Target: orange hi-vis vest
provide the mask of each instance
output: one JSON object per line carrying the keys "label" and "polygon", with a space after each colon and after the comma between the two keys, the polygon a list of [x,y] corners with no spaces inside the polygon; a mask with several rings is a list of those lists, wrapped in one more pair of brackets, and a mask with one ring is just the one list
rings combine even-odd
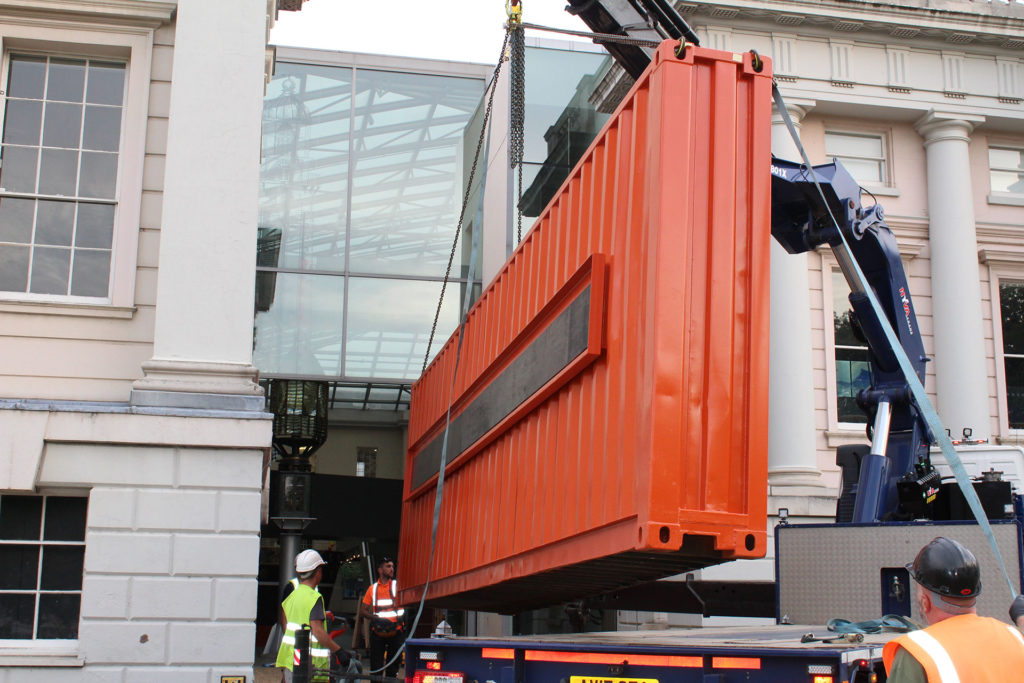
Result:
{"label": "orange hi-vis vest", "polygon": [[995,619],[970,614],[947,618],[923,630],[913,631],[887,643],[883,654],[886,671],[890,671],[898,648],[902,647],[920,663],[926,673],[928,683],[1004,683],[1008,681],[1021,680],[1024,675],[1024,637],[1018,629]]}
{"label": "orange hi-vis vest", "polygon": [[397,582],[393,580],[386,584],[387,590],[387,595],[382,595],[378,596],[378,588],[381,584],[379,581],[374,583],[371,589],[371,598],[370,603],[375,616],[386,619],[392,622],[397,622],[404,614],[404,609],[396,607],[394,598],[397,594]]}

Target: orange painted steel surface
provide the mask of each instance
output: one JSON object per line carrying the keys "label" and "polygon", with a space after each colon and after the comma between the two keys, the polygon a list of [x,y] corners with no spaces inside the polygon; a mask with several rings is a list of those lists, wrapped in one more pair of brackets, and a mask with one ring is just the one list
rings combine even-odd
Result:
{"label": "orange painted steel surface", "polygon": [[451,607],[506,611],[556,603],[737,558],[762,557],[766,549],[771,72],[768,62],[756,73],[750,55],[690,47],[680,59],[667,41],[509,260],[469,312],[455,386],[456,332],[412,389],[400,551],[402,603],[419,600],[426,579],[436,482],[448,400],[453,400],[444,496],[428,602]]}

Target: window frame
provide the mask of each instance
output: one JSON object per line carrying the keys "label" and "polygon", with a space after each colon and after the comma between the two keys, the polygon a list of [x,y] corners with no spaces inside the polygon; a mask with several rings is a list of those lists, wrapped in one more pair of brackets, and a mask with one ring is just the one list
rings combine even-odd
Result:
{"label": "window frame", "polygon": [[[34,637],[30,639],[0,639],[0,666],[82,666],[84,662],[79,653],[79,637],[72,639],[38,639]],[[46,541],[41,530],[39,540],[9,539],[2,541],[1,545],[35,545],[41,548],[45,546],[81,546],[85,551],[88,533],[88,510],[89,492],[75,489],[41,491],[36,494],[24,496],[17,494],[2,494],[8,497],[42,498],[41,525],[45,519],[47,498],[82,498],[86,500],[86,512],[83,521],[84,531],[82,541]],[[81,609],[85,588],[84,571],[81,585],[77,592],[80,597],[77,636],[81,631]],[[38,600],[34,612],[33,631],[35,631],[38,618]],[[37,572],[41,571],[42,555],[37,561]],[[42,593],[38,586],[32,593],[37,596]],[[76,591],[59,591],[71,594]]]}
{"label": "window frame", "polygon": [[840,422],[838,411],[838,381],[836,369],[836,351],[833,297],[834,293],[833,274],[841,271],[837,262],[830,252],[822,252],[822,304],[824,340],[826,388],[826,400],[828,419],[828,431],[845,435],[863,435],[865,428],[865,423]]}
{"label": "window frame", "polygon": [[990,138],[987,142],[986,149],[986,166],[989,180],[988,187],[989,192],[987,198],[989,204],[1001,204],[1015,206],[1024,206],[1024,192],[1015,192],[997,191],[992,188],[992,170],[1021,171],[1017,169],[1011,169],[993,168],[988,152],[993,149],[1016,151],[1024,154],[1024,140],[1007,140]]}
{"label": "window frame", "polygon": [[[880,141],[882,149],[882,155],[880,159],[866,156],[862,157],[849,157],[853,158],[879,161],[882,174],[881,182],[858,182],[865,188],[877,194],[882,194],[888,196],[898,196],[898,191],[894,183],[894,175],[891,131],[887,128],[878,128],[847,126],[842,124],[832,125],[826,123],[823,132],[823,146],[826,158],[830,161],[835,160],[837,156],[828,153],[828,135],[841,135],[865,138],[876,138]],[[848,157],[838,156],[840,160]]]}
{"label": "window frame", "polygon": [[989,280],[991,313],[993,336],[993,349],[996,381],[997,409],[1000,435],[1012,442],[1024,441],[1024,429],[1012,429],[1009,425],[1008,394],[1006,384],[1005,359],[1001,307],[1000,284],[1020,283],[1024,287],[1024,264],[1012,265],[990,264]]}
{"label": "window frame", "polygon": [[27,23],[0,26],[0,81],[4,94],[0,99],[0,122],[3,121],[6,105],[5,91],[12,53],[124,61],[126,68],[126,89],[123,106],[121,139],[116,180],[114,232],[112,238],[108,297],[90,297],[12,292],[0,292],[0,311],[11,311],[113,317],[130,317],[134,308],[146,136],[153,47],[153,28],[137,26],[55,24],[51,22],[37,24]]}

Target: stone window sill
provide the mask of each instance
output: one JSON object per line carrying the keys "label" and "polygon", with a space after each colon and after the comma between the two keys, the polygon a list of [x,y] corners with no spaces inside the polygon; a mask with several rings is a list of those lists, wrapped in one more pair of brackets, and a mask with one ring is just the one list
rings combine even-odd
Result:
{"label": "stone window sill", "polygon": [[1015,206],[1024,206],[1024,194],[1016,193],[998,193],[994,192],[988,195],[988,203],[991,204]]}
{"label": "stone window sill", "polygon": [[122,307],[99,304],[84,304],[32,301],[0,300],[0,312],[87,317],[98,318],[131,319],[136,311],[135,307]]}
{"label": "stone window sill", "polygon": [[0,640],[0,667],[84,667],[84,660],[79,654],[78,641],[37,641],[33,642],[10,640]]}

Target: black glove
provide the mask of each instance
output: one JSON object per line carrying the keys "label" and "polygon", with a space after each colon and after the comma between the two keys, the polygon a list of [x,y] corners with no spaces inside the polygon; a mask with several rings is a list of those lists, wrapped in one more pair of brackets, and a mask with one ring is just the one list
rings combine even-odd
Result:
{"label": "black glove", "polygon": [[351,660],[351,656],[349,652],[343,649],[339,649],[330,654],[330,668],[332,672],[344,672],[348,667]]}
{"label": "black glove", "polygon": [[1009,609],[1009,614],[1012,621],[1016,622],[1020,617],[1024,616],[1024,594],[1016,596]]}

